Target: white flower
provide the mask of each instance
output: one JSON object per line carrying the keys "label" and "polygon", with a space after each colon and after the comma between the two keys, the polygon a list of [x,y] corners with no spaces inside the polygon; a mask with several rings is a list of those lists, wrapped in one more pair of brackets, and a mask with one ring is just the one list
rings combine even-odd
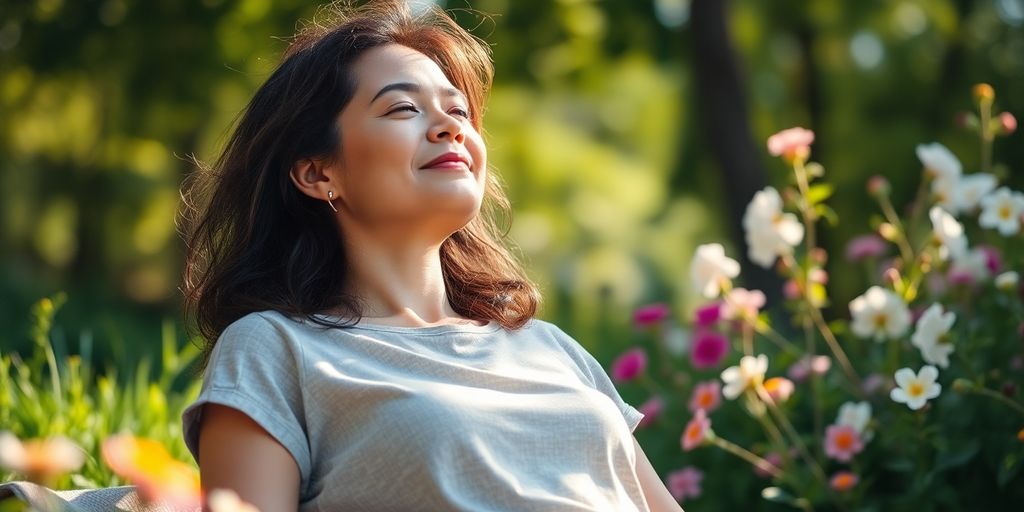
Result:
{"label": "white flower", "polygon": [[948,341],[948,335],[956,319],[955,312],[944,312],[941,304],[935,303],[927,309],[917,322],[916,329],[911,339],[912,344],[920,349],[923,358],[927,363],[936,364],[943,368],[947,368],[949,364],[949,354],[954,351],[954,345]]}
{"label": "white flower", "polygon": [[732,259],[725,256],[724,248],[720,243],[698,245],[690,267],[690,277],[694,288],[706,298],[715,298],[720,294],[722,280],[728,281],[738,276],[740,269],[739,263]]}
{"label": "white flower", "polygon": [[1012,191],[1004,186],[981,199],[982,212],[979,218],[979,224],[986,228],[996,228],[1004,236],[1016,235],[1020,230],[1020,222],[1021,216],[1024,211],[1024,194]]}
{"label": "white flower", "polygon": [[998,183],[994,175],[986,173],[973,173],[975,174],[964,175],[958,182],[953,193],[955,201],[954,210],[949,210],[954,213],[969,212],[977,208],[981,199],[993,191],[996,187]]}
{"label": "white flower", "polygon": [[932,143],[930,144],[921,144],[916,147],[916,152],[918,157],[928,174],[938,180],[950,180],[953,184],[960,178],[962,171],[962,165],[956,156],[948,149],[940,143]]}
{"label": "white flower", "polygon": [[869,402],[863,401],[858,403],[850,402],[843,403],[840,409],[835,424],[840,425],[849,426],[856,430],[864,439],[866,436],[866,428],[872,417],[872,410]]}
{"label": "white flower", "polygon": [[674,325],[666,329],[663,335],[662,341],[670,354],[676,357],[681,357],[687,353],[691,343],[691,335],[688,330],[679,326]]}
{"label": "white flower", "polygon": [[723,395],[728,399],[735,399],[749,387],[762,382],[768,366],[768,360],[766,355],[761,354],[756,357],[750,356],[744,356],[740,361],[739,366],[733,366],[726,369],[721,373],[721,377],[725,385],[722,391]]}
{"label": "white flower", "polygon": [[917,410],[923,407],[927,401],[938,396],[941,391],[941,385],[936,382],[938,371],[934,366],[925,366],[916,374],[909,368],[902,368],[895,373],[895,380],[898,386],[891,391],[890,396],[894,401],[907,404],[910,409]]}
{"label": "white flower", "polygon": [[990,278],[990,272],[988,264],[988,256],[984,249],[980,248],[974,248],[952,262],[948,273],[950,280],[956,283],[976,283],[984,281]]}
{"label": "white flower", "polygon": [[944,260],[951,258],[957,259],[965,255],[967,251],[967,240],[962,226],[955,218],[940,207],[935,206],[928,212],[933,225],[933,233],[936,238],[941,244],[939,252],[939,257]]}
{"label": "white flower", "polygon": [[877,341],[899,338],[908,330],[911,323],[911,317],[908,307],[898,295],[891,291],[877,286],[873,286],[862,295],[854,299],[849,306],[852,318],[851,329],[856,335],[862,338],[872,337]]}
{"label": "white flower", "polygon": [[743,223],[751,261],[765,268],[771,267],[779,255],[788,254],[803,239],[804,229],[795,215],[791,213],[784,213],[782,209],[782,200],[778,192],[773,187],[766,187],[754,195],[745,212]]}
{"label": "white flower", "polygon": [[1019,274],[1015,271],[1007,271],[996,277],[995,284],[998,289],[1005,291],[1013,291],[1018,286],[1019,280]]}
{"label": "white flower", "polygon": [[960,179],[956,178],[949,178],[937,177],[932,182],[931,188],[933,198],[937,205],[942,207],[944,210],[955,213],[958,211],[957,205],[958,205],[957,199],[959,194]]}

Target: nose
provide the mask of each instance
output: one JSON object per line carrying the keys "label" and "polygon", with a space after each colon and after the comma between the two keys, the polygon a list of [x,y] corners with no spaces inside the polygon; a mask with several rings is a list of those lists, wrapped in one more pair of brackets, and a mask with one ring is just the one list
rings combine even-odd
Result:
{"label": "nose", "polygon": [[463,124],[458,117],[445,112],[439,112],[436,120],[430,128],[428,132],[428,138],[433,142],[439,142],[447,140],[453,141],[459,143],[463,143],[465,136],[463,132]]}

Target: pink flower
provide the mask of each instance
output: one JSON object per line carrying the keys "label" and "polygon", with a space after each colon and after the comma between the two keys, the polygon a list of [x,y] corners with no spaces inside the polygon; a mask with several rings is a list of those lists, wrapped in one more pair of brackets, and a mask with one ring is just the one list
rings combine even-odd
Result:
{"label": "pink flower", "polygon": [[825,450],[825,454],[829,457],[841,462],[849,462],[853,456],[862,451],[864,446],[860,435],[853,426],[845,425],[831,425],[826,428]]}
{"label": "pink flower", "polygon": [[792,160],[797,158],[804,159],[810,154],[810,146],[813,142],[815,138],[814,132],[800,127],[796,127],[781,131],[768,138],[767,145],[770,154],[774,156],[782,156],[788,160]]}
{"label": "pink flower", "polygon": [[722,304],[719,302],[712,302],[699,307],[695,312],[694,325],[699,328],[711,327],[718,323],[721,317]]}
{"label": "pink flower", "polygon": [[848,261],[853,262],[859,262],[869,258],[875,258],[884,255],[888,248],[888,244],[880,237],[874,234],[866,234],[851,239],[847,245],[845,254]]}
{"label": "pink flower", "polygon": [[765,389],[775,404],[780,404],[786,401],[791,396],[795,389],[794,383],[788,379],[781,377],[773,377],[765,381],[764,384]]}
{"label": "pink flower", "polygon": [[714,331],[706,330],[699,330],[695,336],[691,348],[691,362],[694,368],[701,369],[707,369],[717,366],[722,360],[726,354],[728,349],[728,343],[726,338],[722,335]]}
{"label": "pink flower", "polygon": [[859,477],[855,474],[849,471],[840,471],[834,474],[830,480],[830,486],[838,492],[845,492],[856,486],[859,481]]}
{"label": "pink flower", "polygon": [[653,396],[640,406],[639,410],[644,416],[637,427],[645,427],[649,425],[659,418],[664,409],[664,400],[658,396]]}
{"label": "pink flower", "polygon": [[687,498],[697,498],[702,494],[701,484],[704,474],[698,469],[692,466],[688,466],[681,469],[669,473],[666,478],[666,486],[674,498],[680,502]]}
{"label": "pink flower", "polygon": [[681,444],[684,451],[690,451],[699,446],[705,441],[707,434],[711,427],[711,421],[707,417],[704,409],[698,409],[691,420],[687,424],[681,439]]}
{"label": "pink flower", "polygon": [[[782,458],[780,454],[776,452],[771,452],[762,457],[766,461],[776,468],[782,467]],[[773,468],[769,467],[764,467],[761,465],[755,465],[754,468],[755,475],[761,478],[769,478],[773,476]]]}
{"label": "pink flower", "polygon": [[635,326],[639,328],[647,327],[659,324],[669,317],[670,311],[669,306],[663,303],[657,303],[638,308],[634,311],[633,320]]}
{"label": "pink flower", "polygon": [[818,355],[806,355],[791,365],[787,371],[787,375],[794,381],[800,382],[806,380],[812,373],[819,376],[823,375],[828,372],[831,366],[831,360],[828,356]]}
{"label": "pink flower", "polygon": [[866,394],[874,394],[887,385],[886,379],[883,375],[876,373],[872,373],[865,377],[862,382],[862,388]]}
{"label": "pink flower", "polygon": [[801,297],[801,293],[799,285],[795,279],[786,280],[783,286],[783,294],[787,299],[792,300],[796,300]]}
{"label": "pink flower", "polygon": [[696,385],[688,405],[690,411],[696,413],[697,410],[703,409],[708,413],[712,412],[719,407],[721,399],[721,384],[716,380],[700,382]]}
{"label": "pink flower", "polygon": [[619,382],[624,382],[632,380],[639,376],[645,371],[647,364],[647,356],[643,349],[639,348],[633,348],[620,355],[613,363],[611,368],[612,378]]}
{"label": "pink flower", "polygon": [[759,290],[748,290],[744,288],[735,288],[729,294],[729,299],[722,307],[722,317],[727,320],[739,319],[744,317],[754,319],[756,319],[759,310],[765,305],[766,299],[764,293]]}
{"label": "pink flower", "polygon": [[1016,131],[1018,124],[1016,119],[1010,112],[1002,112],[998,117],[1000,127],[1003,135],[1009,135]]}

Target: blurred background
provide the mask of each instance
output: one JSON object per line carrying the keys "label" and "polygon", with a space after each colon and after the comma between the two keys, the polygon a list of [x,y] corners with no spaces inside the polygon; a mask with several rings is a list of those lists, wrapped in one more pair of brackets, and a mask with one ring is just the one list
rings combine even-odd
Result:
{"label": "blurred background", "polygon": [[[667,301],[680,316],[696,306],[685,275],[696,244],[722,240],[731,256],[744,254],[738,222],[752,194],[767,184],[785,185],[789,169],[766,153],[765,138],[797,124],[817,132],[813,156],[839,191],[830,202],[842,221],[824,232],[837,315],[860,290],[861,276],[842,272],[842,247],[852,237],[868,231],[874,206],[863,187],[868,176],[883,173],[893,184],[896,205],[908,203],[921,176],[914,145],[938,140],[963,157],[966,172],[978,169],[976,136],[956,126],[956,112],[971,109],[971,85],[985,81],[996,88],[996,110],[1024,114],[1024,0],[448,0],[458,21],[491,44],[497,73],[485,120],[491,160],[505,181],[516,211],[510,234],[546,297],[541,316],[560,324],[605,362],[629,344],[630,314],[637,305]],[[58,319],[57,341],[73,348],[83,339],[91,340],[97,357],[128,361],[158,350],[162,320],[180,321],[182,244],[174,226],[181,182],[194,169],[189,157],[212,162],[253,91],[273,70],[299,20],[315,13],[316,3],[296,0],[0,0],[0,345],[6,350],[28,347],[29,305],[61,289],[70,296]],[[997,172],[1018,189],[1024,184],[1024,140],[1019,132],[996,140]],[[776,297],[778,283],[745,263],[743,281]]]}

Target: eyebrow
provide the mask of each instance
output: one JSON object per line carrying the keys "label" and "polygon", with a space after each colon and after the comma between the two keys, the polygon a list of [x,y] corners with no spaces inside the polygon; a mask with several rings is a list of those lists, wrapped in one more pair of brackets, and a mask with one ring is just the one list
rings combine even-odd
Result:
{"label": "eyebrow", "polygon": [[[419,93],[423,89],[417,84],[406,82],[400,82],[398,83],[394,83],[384,86],[370,101],[371,104],[386,93],[394,90],[398,90],[413,93]],[[442,95],[443,94],[450,97],[459,97],[466,100],[465,95],[458,89],[450,87],[441,88]]]}

